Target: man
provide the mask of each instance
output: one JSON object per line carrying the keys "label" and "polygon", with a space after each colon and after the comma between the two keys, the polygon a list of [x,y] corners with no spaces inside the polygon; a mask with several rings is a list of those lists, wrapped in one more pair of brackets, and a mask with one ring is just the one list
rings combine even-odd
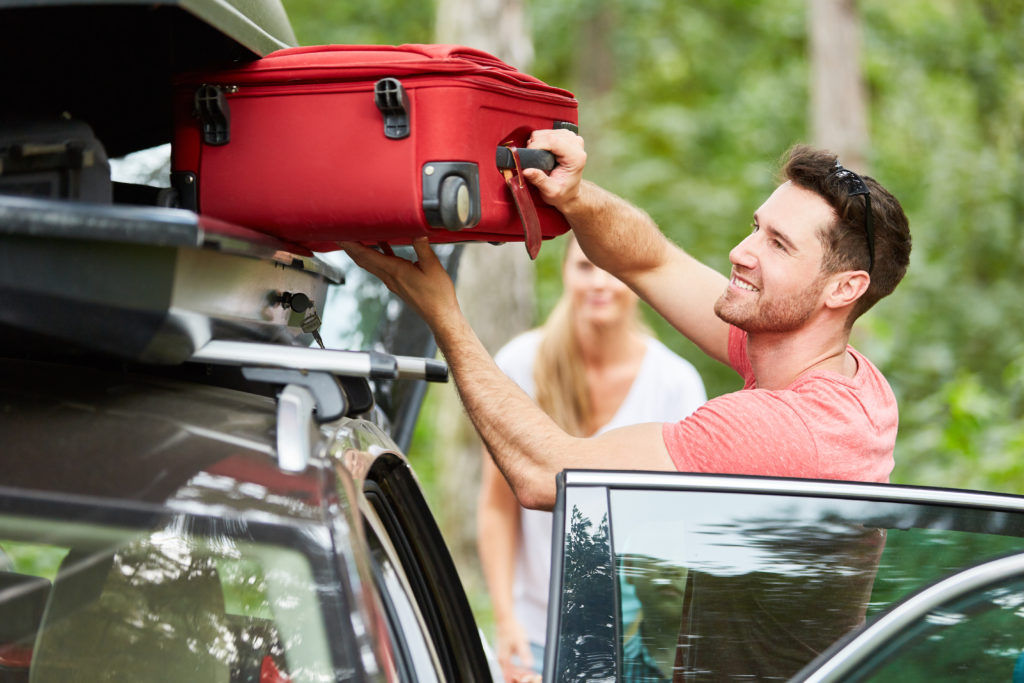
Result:
{"label": "man", "polygon": [[555,474],[565,468],[670,470],[876,481],[888,480],[898,423],[895,397],[881,373],[847,343],[855,319],[896,287],[909,263],[910,236],[906,218],[897,200],[876,182],[841,168],[833,155],[803,147],[794,148],[785,169],[786,180],[754,213],[753,232],[731,251],[732,277],[725,278],[668,241],[646,213],[582,178],[586,157],[582,139],[568,131],[534,131],[528,146],[552,151],[559,163],[549,175],[533,168],[523,171],[545,200],[565,215],[589,260],[628,284],[659,313],[712,357],[732,365],[745,380],[744,390],[715,398],[680,423],[651,423],[620,428],[586,440],[564,433],[495,365],[460,312],[452,283],[424,239],[415,242],[416,264],[353,244],[342,244],[351,257],[417,310],[433,331],[453,375],[468,415],[523,506],[549,510],[555,499]]}

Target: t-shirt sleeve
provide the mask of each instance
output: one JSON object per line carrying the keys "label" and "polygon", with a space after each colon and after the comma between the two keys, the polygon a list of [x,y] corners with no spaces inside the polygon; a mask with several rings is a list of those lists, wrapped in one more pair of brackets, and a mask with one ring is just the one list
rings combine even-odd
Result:
{"label": "t-shirt sleeve", "polygon": [[821,471],[813,436],[805,423],[787,402],[773,392],[748,390],[728,394],[712,399],[683,421],[663,424],[663,437],[670,456],[678,471],[729,474],[756,474],[764,476],[815,476]]}

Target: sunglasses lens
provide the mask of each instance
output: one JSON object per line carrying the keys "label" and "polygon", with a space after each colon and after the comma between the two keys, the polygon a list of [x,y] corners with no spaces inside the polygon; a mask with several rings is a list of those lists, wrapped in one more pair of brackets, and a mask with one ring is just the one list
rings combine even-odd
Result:
{"label": "sunglasses lens", "polygon": [[845,183],[848,196],[863,196],[865,205],[864,220],[864,228],[869,254],[869,273],[873,270],[874,256],[874,236],[870,196],[870,192],[863,178],[854,172],[844,168],[837,159],[832,174],[838,179]]}

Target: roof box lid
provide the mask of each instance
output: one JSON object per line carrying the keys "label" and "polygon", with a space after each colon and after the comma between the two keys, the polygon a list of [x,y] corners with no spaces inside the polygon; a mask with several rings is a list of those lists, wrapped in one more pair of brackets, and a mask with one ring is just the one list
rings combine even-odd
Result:
{"label": "roof box lid", "polygon": [[281,0],[130,0],[87,2],[71,0],[0,0],[0,77],[5,88],[5,115],[21,118],[51,117],[66,114],[88,122],[112,157],[171,141],[171,79],[180,72],[235,66],[297,43]]}

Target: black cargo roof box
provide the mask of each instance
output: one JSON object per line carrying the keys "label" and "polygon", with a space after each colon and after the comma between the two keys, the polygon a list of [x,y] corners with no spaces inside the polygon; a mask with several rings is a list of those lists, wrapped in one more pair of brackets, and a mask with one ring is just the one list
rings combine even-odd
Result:
{"label": "black cargo roof box", "polygon": [[0,118],[43,118],[66,114],[90,124],[112,158],[171,140],[170,82],[175,73],[247,61],[297,43],[281,0],[109,0],[105,2],[65,0],[0,0],[0,78],[4,93],[0,106]]}

